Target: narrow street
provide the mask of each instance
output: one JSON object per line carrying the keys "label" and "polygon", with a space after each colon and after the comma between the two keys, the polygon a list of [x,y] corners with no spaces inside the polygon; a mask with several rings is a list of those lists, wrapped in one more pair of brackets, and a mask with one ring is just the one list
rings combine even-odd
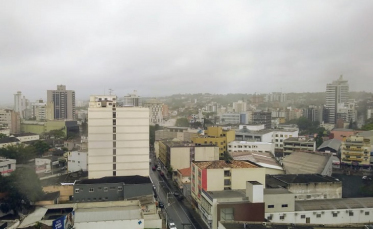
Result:
{"label": "narrow street", "polygon": [[[150,177],[157,190],[158,200],[162,202],[165,207],[162,211],[165,219],[167,219],[167,224],[171,221],[175,223],[177,228],[180,229],[184,228],[187,229],[191,228],[196,229],[203,229],[207,227],[200,218],[195,210],[193,210],[191,205],[185,197],[182,201],[177,200],[173,194],[177,190],[172,183],[171,179],[167,179],[166,177],[160,175],[160,171],[152,171],[151,167],[155,164],[153,157],[152,162],[150,168]],[[167,172],[163,170],[164,174]]]}

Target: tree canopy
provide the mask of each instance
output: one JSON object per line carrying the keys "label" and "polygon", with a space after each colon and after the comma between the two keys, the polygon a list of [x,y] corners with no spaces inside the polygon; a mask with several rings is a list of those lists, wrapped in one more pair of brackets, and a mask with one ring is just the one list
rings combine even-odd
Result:
{"label": "tree canopy", "polygon": [[175,126],[180,127],[189,127],[190,125],[189,120],[186,118],[178,118],[176,121],[176,122]]}
{"label": "tree canopy", "polygon": [[21,168],[17,168],[17,169],[9,175],[11,176],[4,177],[0,176],[0,192],[6,193],[2,206],[0,210],[4,212],[11,210],[17,212],[24,208],[28,208],[31,206],[31,202],[35,202],[41,199],[44,193],[43,193],[40,181],[34,170],[27,168]]}
{"label": "tree canopy", "polygon": [[15,159],[17,160],[17,164],[23,164],[27,163],[30,159],[34,159],[36,155],[36,151],[35,147],[31,145],[18,144],[16,145],[9,145],[0,149],[0,156],[3,157],[11,159]]}
{"label": "tree canopy", "polygon": [[362,130],[369,131],[369,130],[373,130],[373,118],[370,118],[366,120],[366,124],[362,126]]}
{"label": "tree canopy", "polygon": [[45,141],[39,140],[33,143],[32,144],[32,145],[35,149],[37,155],[41,156],[42,155],[46,152],[51,148],[49,144],[48,145]]}

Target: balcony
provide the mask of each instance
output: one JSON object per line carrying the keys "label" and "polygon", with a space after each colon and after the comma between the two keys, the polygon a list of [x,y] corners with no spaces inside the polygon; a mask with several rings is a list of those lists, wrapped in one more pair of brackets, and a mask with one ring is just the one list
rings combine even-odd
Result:
{"label": "balcony", "polygon": [[343,147],[343,150],[352,151],[362,151],[365,149],[361,148],[354,147],[350,148],[352,147],[349,148]]}
{"label": "balcony", "polygon": [[344,152],[341,154],[352,156],[363,156],[363,153],[361,152]]}
{"label": "balcony", "polygon": [[358,161],[362,162],[363,160],[363,158],[346,158],[346,157],[341,160],[346,161]]}

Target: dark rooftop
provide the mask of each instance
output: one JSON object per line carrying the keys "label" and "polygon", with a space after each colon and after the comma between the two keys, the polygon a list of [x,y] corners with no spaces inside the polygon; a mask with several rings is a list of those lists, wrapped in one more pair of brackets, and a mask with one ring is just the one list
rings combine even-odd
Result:
{"label": "dark rooftop", "polygon": [[323,176],[318,174],[284,174],[282,175],[266,175],[266,187],[270,188],[285,187],[290,184],[301,183],[311,183],[330,182],[341,182],[335,178],[327,176]]}
{"label": "dark rooftop", "polygon": [[151,183],[151,181],[149,177],[137,176],[114,176],[112,177],[105,177],[97,179],[87,179],[76,181],[76,184],[94,184],[111,183],[115,183],[134,184],[142,184]]}
{"label": "dark rooftop", "polygon": [[19,142],[19,140],[17,138],[13,137],[4,137],[6,138],[1,138],[0,140],[0,144],[7,143],[15,142]]}

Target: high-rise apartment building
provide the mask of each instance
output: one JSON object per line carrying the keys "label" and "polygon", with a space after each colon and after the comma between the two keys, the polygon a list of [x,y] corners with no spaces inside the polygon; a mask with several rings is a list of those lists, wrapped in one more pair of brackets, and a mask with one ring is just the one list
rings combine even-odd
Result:
{"label": "high-rise apartment building", "polygon": [[347,103],[349,98],[349,88],[348,81],[344,80],[342,76],[339,76],[341,77],[337,80],[329,84],[327,84],[326,91],[326,107],[328,110],[329,114],[327,122],[330,123],[334,124],[336,123],[337,115],[338,104]]}
{"label": "high-rise apartment building", "polygon": [[117,106],[117,97],[113,95],[105,95],[101,96],[91,96],[88,111],[88,175],[90,179],[108,176],[132,176],[136,175],[143,176],[149,176],[149,109],[141,107],[123,107]]}
{"label": "high-rise apartment building", "polygon": [[19,91],[15,94],[14,95],[14,105],[13,110],[16,112],[18,112],[21,119],[25,119],[30,118],[29,100],[27,100],[25,96],[22,96],[22,92],[20,91]]}
{"label": "high-rise apartment building", "polygon": [[142,106],[140,97],[137,95],[137,91],[136,90],[131,94],[126,95],[128,96],[124,96],[123,105],[124,106],[136,106],[134,107]]}
{"label": "high-rise apartment building", "polygon": [[0,128],[10,129],[9,130],[10,134],[15,134],[20,133],[20,117],[19,112],[16,112],[12,110],[6,109],[0,109]]}
{"label": "high-rise apartment building", "polygon": [[253,113],[253,119],[252,117],[253,123],[254,124],[265,124],[265,128],[268,129],[272,128],[271,127],[271,112],[258,111]]}
{"label": "high-rise apartment building", "polygon": [[57,90],[48,90],[47,93],[47,102],[49,105],[52,101],[54,105],[54,119],[69,119],[74,120],[75,118],[75,91],[71,90],[66,90],[66,86],[64,85],[57,85]]}
{"label": "high-rise apartment building", "polygon": [[240,100],[237,102],[233,102],[233,111],[238,113],[245,112],[246,112],[247,108],[247,103],[244,101]]}
{"label": "high-rise apartment building", "polygon": [[159,101],[156,99],[150,99],[143,103],[143,106],[149,108],[149,120],[150,124],[154,125],[157,124],[162,125],[163,123],[163,103]]}

